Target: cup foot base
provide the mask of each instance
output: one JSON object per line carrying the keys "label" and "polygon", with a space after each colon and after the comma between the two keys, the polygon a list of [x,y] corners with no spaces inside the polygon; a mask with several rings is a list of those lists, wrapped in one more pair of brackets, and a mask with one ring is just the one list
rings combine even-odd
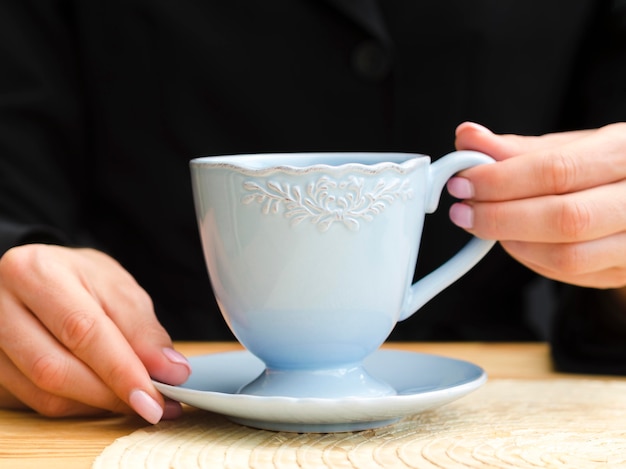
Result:
{"label": "cup foot base", "polygon": [[228,417],[232,422],[257,429],[284,432],[307,433],[324,433],[347,432],[353,432],[378,428],[392,424],[400,420],[399,418],[386,420],[366,421],[359,421],[340,423],[298,423],[269,421],[232,417]]}
{"label": "cup foot base", "polygon": [[279,370],[267,368],[253,381],[239,389],[237,393],[262,396],[275,396],[305,398],[318,398],[379,397],[396,395],[395,389],[388,384],[374,378],[360,365],[329,369],[313,370]]}

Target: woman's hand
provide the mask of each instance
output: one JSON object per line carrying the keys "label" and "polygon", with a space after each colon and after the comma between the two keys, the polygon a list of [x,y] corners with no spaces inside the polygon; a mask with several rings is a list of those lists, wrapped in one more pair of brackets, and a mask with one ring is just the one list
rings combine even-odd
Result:
{"label": "woman's hand", "polygon": [[155,318],[150,297],[119,264],[107,255],[91,249],[77,249],[45,245],[24,245],[10,250],[0,258],[0,407],[29,407],[47,416],[67,416],[96,414],[104,411],[123,412],[135,411],[152,424],[164,417],[170,418],[180,414],[180,405],[163,399],[151,382],[150,377],[173,384],[181,384],[189,376],[190,368],[183,356],[173,350],[170,338]]}
{"label": "woman's hand", "polygon": [[[559,133],[535,137],[494,134],[478,124],[464,123],[457,128],[456,148],[482,151],[498,160],[497,164],[474,167],[459,174],[448,182],[449,193],[463,201],[452,206],[449,214],[454,223],[481,238],[497,239],[508,253],[523,264],[542,275],[559,281],[581,286],[599,288],[621,288],[626,286],[626,123],[615,124],[594,130]],[[626,288],[618,292],[626,302]]]}

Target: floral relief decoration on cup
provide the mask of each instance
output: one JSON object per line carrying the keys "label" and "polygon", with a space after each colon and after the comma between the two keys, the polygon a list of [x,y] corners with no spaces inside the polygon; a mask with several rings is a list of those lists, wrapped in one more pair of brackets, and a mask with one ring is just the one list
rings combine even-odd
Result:
{"label": "floral relief decoration on cup", "polygon": [[370,222],[396,200],[406,201],[414,195],[409,183],[398,178],[388,179],[380,179],[371,190],[365,189],[364,179],[353,176],[338,181],[326,176],[322,176],[314,182],[308,183],[304,189],[299,185],[268,180],[263,182],[249,180],[243,183],[244,190],[251,192],[242,198],[242,203],[246,204],[257,203],[262,205],[262,214],[279,214],[282,209],[285,217],[291,220],[291,225],[295,226],[306,220],[316,225],[320,231],[325,232],[336,222],[341,223],[350,230],[359,231],[361,221]]}

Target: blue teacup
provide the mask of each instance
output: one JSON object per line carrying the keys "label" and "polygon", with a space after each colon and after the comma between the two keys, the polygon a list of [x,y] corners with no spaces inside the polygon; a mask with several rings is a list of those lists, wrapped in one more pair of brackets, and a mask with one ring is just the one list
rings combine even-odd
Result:
{"label": "blue teacup", "polygon": [[331,153],[263,154],[196,158],[191,163],[194,198],[206,263],[216,298],[227,323],[239,341],[266,364],[266,369],[256,380],[240,389],[241,393],[268,396],[316,397],[326,398],[383,396],[396,393],[390,386],[369,376],[361,365],[363,359],[377,349],[389,335],[396,323],[412,315],[425,303],[471,269],[491,248],[495,242],[474,238],[449,261],[412,285],[425,214],[435,212],[445,183],[456,172],[494,160],[478,152],[460,151],[449,154],[432,164],[427,156],[395,153]]}

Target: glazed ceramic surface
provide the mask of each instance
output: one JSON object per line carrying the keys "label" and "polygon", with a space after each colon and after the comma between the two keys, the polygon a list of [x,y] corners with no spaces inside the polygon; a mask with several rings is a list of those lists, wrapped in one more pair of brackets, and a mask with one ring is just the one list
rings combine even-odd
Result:
{"label": "glazed ceramic surface", "polygon": [[192,376],[183,386],[171,386],[154,382],[158,389],[166,396],[198,408],[223,414],[233,421],[257,428],[280,431],[307,432],[330,432],[363,430],[389,424],[405,416],[416,414],[445,404],[464,396],[481,386],[486,380],[486,375],[480,367],[464,361],[431,355],[391,350],[378,350],[364,360],[364,367],[371,376],[390,385],[395,391],[395,395],[374,397],[340,398],[302,398],[240,394],[238,390],[264,370],[264,363],[248,352],[233,352],[191,357]]}
{"label": "glazed ceramic surface", "polygon": [[404,319],[476,264],[495,243],[475,239],[450,261],[412,286],[425,214],[435,211],[445,182],[457,171],[494,160],[478,152],[454,152],[431,164],[428,156],[378,153],[266,154],[200,158],[191,162],[194,197],[206,262],[220,309],[237,339],[264,363],[268,369],[241,391],[249,394],[300,397],[366,397],[392,395],[396,392],[389,384],[370,376],[360,363],[380,346],[398,321]]}

